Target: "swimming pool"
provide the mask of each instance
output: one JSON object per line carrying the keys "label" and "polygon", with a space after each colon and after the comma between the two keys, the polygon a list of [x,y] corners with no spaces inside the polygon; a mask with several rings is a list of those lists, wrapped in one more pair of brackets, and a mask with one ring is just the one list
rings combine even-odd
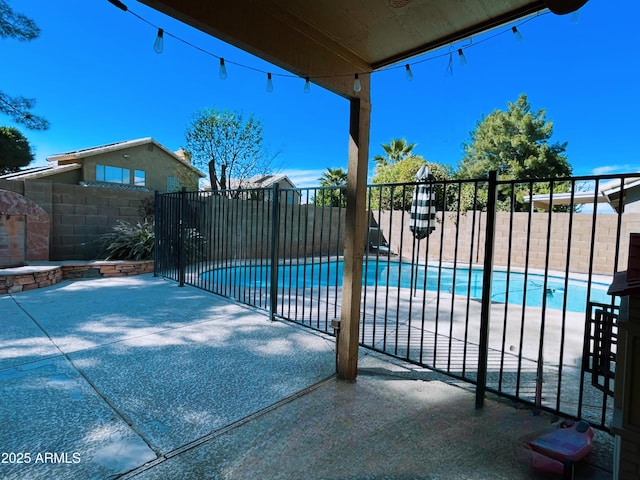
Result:
{"label": "swimming pool", "polygon": [[[412,271],[412,264],[403,262],[378,262],[368,261],[363,264],[363,285],[389,289],[410,288],[411,282],[419,290],[438,291],[480,299],[482,294],[483,273],[481,269],[434,267],[419,266]],[[547,309],[562,310],[566,296],[566,310],[572,312],[584,312],[586,308],[588,282],[581,280],[570,279],[565,286],[565,279],[557,276],[548,276],[545,290],[544,275],[513,272],[497,271],[493,272],[492,291],[492,301],[496,303],[505,303],[535,307],[541,307],[545,297]],[[285,289],[293,288],[332,287],[341,286],[343,277],[343,261],[280,266],[278,270],[278,287]],[[211,282],[225,282],[231,288],[269,288],[270,278],[270,267],[266,265],[221,267],[201,274],[203,280]],[[608,284],[591,282],[590,300],[594,302],[611,303],[611,296],[607,295]]]}

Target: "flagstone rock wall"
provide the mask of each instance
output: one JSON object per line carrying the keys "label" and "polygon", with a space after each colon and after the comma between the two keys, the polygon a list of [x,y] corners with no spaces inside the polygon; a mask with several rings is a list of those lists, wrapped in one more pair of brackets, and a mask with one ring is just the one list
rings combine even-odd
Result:
{"label": "flagstone rock wall", "polygon": [[95,278],[117,277],[152,273],[154,268],[153,261],[89,261],[87,262],[60,262],[62,265],[42,265],[0,269],[0,295],[16,293],[54,285],[63,280],[75,280]]}
{"label": "flagstone rock wall", "polygon": [[19,265],[25,262],[26,258],[26,223],[24,215],[10,215],[0,214],[0,268],[15,265]]}
{"label": "flagstone rock wall", "polygon": [[4,267],[22,264],[26,261],[48,260],[49,254],[49,217],[46,211],[33,201],[16,192],[5,190],[0,190],[0,215],[2,219],[0,223],[0,267]]}

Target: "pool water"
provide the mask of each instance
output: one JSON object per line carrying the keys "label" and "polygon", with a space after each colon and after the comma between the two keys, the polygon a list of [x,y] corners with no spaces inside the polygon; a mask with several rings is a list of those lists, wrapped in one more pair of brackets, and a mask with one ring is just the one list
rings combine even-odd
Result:
{"label": "pool water", "polygon": [[[374,262],[368,261],[363,264],[363,285],[383,287],[388,285],[389,291],[398,288],[410,288],[412,284],[418,290],[437,291],[480,299],[482,295],[483,273],[481,269],[458,268],[416,267],[409,263],[397,262]],[[492,301],[498,303],[506,303],[531,307],[542,307],[544,299],[547,309],[562,310],[566,299],[566,310],[572,312],[584,312],[586,308],[588,282],[570,279],[565,286],[565,278],[551,276],[547,277],[546,289],[543,275],[512,272],[508,275],[503,271],[494,271],[492,279]],[[343,278],[343,261],[336,262],[279,266],[278,287],[283,289],[340,286]],[[269,288],[270,267],[257,265],[222,268],[203,273],[201,277],[207,281],[228,283],[231,288]],[[594,302],[611,303],[611,296],[607,295],[608,284],[591,282],[590,300]]]}
{"label": "pool water", "polygon": [[[498,303],[506,303],[531,307],[542,307],[544,301],[547,309],[563,310],[566,296],[566,310],[572,312],[585,312],[587,301],[587,292],[588,282],[570,279],[565,286],[565,279],[560,277],[548,276],[545,286],[544,275],[528,274],[525,279],[524,273],[498,271],[494,271],[492,277],[492,292],[491,301]],[[440,279],[438,284],[438,269],[434,267],[429,267],[426,274],[427,278],[427,290],[436,290],[439,283],[440,290],[476,299],[480,299],[482,295],[483,273],[482,269],[472,269],[469,276],[469,268],[458,268],[455,273],[455,293],[453,288],[454,282],[454,269],[441,269]],[[611,296],[607,295],[608,284],[602,284],[591,282],[590,301],[606,303],[611,303]],[[414,281],[420,289],[424,284],[425,271],[423,267]],[[411,277],[405,272],[401,272],[400,277]]]}

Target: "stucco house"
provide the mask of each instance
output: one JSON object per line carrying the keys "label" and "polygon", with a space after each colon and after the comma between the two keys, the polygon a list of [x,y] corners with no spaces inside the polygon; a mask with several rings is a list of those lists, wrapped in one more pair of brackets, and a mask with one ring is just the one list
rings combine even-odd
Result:
{"label": "stucco house", "polygon": [[[286,202],[289,204],[299,204],[301,197],[300,191],[296,189],[295,185],[285,174],[259,174],[242,181],[231,179],[229,182],[229,188],[234,189],[242,188],[245,189],[271,189],[276,183],[280,189],[287,189],[286,196]],[[271,191],[266,190],[263,198],[269,202],[271,199]]]}
{"label": "stucco house", "polygon": [[199,178],[204,178],[205,174],[190,164],[188,157],[180,151],[172,152],[152,138],[148,137],[58,154],[47,158],[48,166],[32,168],[0,176],[3,180],[36,180],[67,184],[146,191],[170,192],[185,187],[189,190],[198,190]]}
{"label": "stucco house", "polygon": [[299,204],[301,195],[299,190],[290,190],[297,188],[294,184],[286,175],[280,174],[269,174],[265,175],[257,175],[250,178],[244,188],[272,188],[276,183],[280,189],[291,189],[286,193],[287,203],[290,204]]}

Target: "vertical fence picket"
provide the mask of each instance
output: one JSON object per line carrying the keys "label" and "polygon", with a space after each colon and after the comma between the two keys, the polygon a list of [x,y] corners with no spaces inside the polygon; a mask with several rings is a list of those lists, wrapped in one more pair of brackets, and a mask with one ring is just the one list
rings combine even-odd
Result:
{"label": "vertical fence picket", "polygon": [[488,342],[490,323],[492,280],[494,256],[494,245],[496,214],[497,188],[497,172],[492,170],[489,174],[488,194],[486,227],[485,232],[485,250],[483,274],[482,305],[480,324],[480,332],[477,379],[476,390],[476,408],[481,408],[484,403],[484,398],[486,390],[487,374],[488,352]]}
{"label": "vertical fence picket", "polygon": [[278,280],[279,258],[279,241],[280,227],[279,220],[280,216],[279,195],[279,186],[275,182],[272,192],[271,245],[270,272],[270,317],[271,321],[275,321],[275,316],[277,312],[278,300]]}

